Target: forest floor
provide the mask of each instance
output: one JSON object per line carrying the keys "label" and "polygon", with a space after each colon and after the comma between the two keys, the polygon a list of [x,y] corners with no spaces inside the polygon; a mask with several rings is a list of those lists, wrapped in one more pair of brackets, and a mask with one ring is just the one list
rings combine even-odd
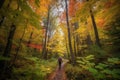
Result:
{"label": "forest floor", "polygon": [[68,61],[66,59],[62,64],[60,71],[58,65],[56,69],[53,73],[52,73],[49,75],[48,80],[68,80],[65,72],[65,67]]}

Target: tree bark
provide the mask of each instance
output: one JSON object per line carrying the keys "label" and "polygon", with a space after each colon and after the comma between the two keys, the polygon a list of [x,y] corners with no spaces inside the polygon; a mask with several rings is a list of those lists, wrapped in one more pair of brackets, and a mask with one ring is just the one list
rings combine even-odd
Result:
{"label": "tree bark", "polygon": [[13,66],[16,60],[19,53],[19,49],[20,51],[22,41],[25,34],[25,31],[26,27],[24,27],[24,29],[21,39],[20,37],[20,42],[18,44],[18,48],[17,48],[15,56],[12,62],[11,67]]}
{"label": "tree bark", "polygon": [[[74,49],[75,57],[79,56],[76,54],[78,53],[77,49],[78,41],[77,43],[77,38],[78,34],[73,33],[74,43]],[[77,30],[79,26],[78,27],[78,22],[75,22],[74,25],[74,29],[73,27],[74,33],[76,29]]]}
{"label": "tree bark", "polygon": [[0,0],[0,9],[1,9],[5,1],[6,0]]}
{"label": "tree bark", "polygon": [[47,59],[47,43],[48,31],[49,22],[50,14],[50,7],[49,5],[48,10],[47,23],[46,27],[45,38],[43,49],[42,53],[43,57],[43,59]]}
{"label": "tree bark", "polygon": [[86,40],[88,45],[89,46],[93,44],[91,38],[88,27],[87,28],[88,25],[87,24],[88,22],[86,20],[86,26],[87,38]]}
{"label": "tree bark", "polygon": [[70,59],[70,55],[69,48],[68,47],[66,37],[65,39],[65,43],[67,52],[68,58],[69,59]]}
{"label": "tree bark", "polygon": [[5,17],[6,16],[2,16],[2,19],[0,21],[0,27],[4,21]]}
{"label": "tree bark", "polygon": [[75,58],[77,56],[77,52],[76,45],[76,36],[77,35],[73,34],[74,40],[74,50]]}
{"label": "tree bark", "polygon": [[[91,7],[90,8],[90,14],[93,26],[94,30],[94,31],[96,42],[95,41],[96,45],[98,45],[100,48],[101,46],[99,36],[98,31],[95,20]],[[86,0],[88,1],[90,0]]]}
{"label": "tree bark", "polygon": [[4,57],[9,57],[10,55],[11,50],[12,46],[12,43],[14,35],[16,28],[16,26],[15,25],[11,25],[11,26],[8,38],[7,41],[8,39],[6,46],[6,47],[3,54]]}
{"label": "tree bark", "polygon": [[[10,56],[11,49],[12,47],[12,43],[14,35],[16,28],[16,26],[12,24],[10,30],[9,35],[7,41],[6,47],[3,54],[3,57],[5,57],[9,58]],[[12,70],[10,69],[8,69],[8,62],[10,61],[2,60],[0,62],[0,67],[1,71],[0,69],[0,75],[4,75],[4,73],[8,73]],[[1,76],[0,80],[2,78],[2,77]],[[4,79],[2,79],[2,80],[3,80]]]}
{"label": "tree bark", "polygon": [[30,34],[29,40],[28,41],[28,45],[27,45],[29,48],[29,44],[31,43],[32,36],[33,34],[33,30]]}
{"label": "tree bark", "polygon": [[96,24],[94,16],[92,10],[90,8],[90,14],[92,21],[93,26],[95,35],[96,43],[100,48],[101,46],[99,36]]}
{"label": "tree bark", "polygon": [[[0,3],[0,9],[1,9],[5,1],[6,0],[1,0]],[[5,19],[5,16],[2,16],[2,19],[0,21],[0,26],[1,26]],[[10,0],[7,6],[7,8],[9,8],[11,1],[12,0]]]}
{"label": "tree bark", "polygon": [[72,61],[72,65],[75,65],[75,57],[73,52],[71,39],[70,29],[69,22],[68,11],[67,0],[65,0],[66,12],[66,20],[68,33],[68,40],[70,52],[71,56],[71,61],[72,59],[71,63]]}

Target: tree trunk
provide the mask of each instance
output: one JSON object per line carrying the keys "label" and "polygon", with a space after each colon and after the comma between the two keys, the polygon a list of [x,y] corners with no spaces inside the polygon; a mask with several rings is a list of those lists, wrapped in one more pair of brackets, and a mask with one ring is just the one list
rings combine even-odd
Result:
{"label": "tree trunk", "polygon": [[88,33],[87,37],[86,42],[87,40],[87,43],[89,46],[92,45],[92,41],[90,35]]}
{"label": "tree trunk", "polygon": [[76,44],[76,35],[74,34],[73,33],[74,37],[74,52],[76,57],[77,57],[77,53]]}
{"label": "tree trunk", "polygon": [[80,39],[80,35],[77,34],[76,36],[77,48],[77,56],[82,56],[82,54],[81,50],[79,46],[81,45]]}
{"label": "tree trunk", "polygon": [[66,37],[65,39],[65,43],[67,52],[68,58],[69,59],[70,59],[70,55],[69,48],[68,47]]}
{"label": "tree trunk", "polygon": [[5,1],[6,0],[0,0],[0,9],[1,9]]}
{"label": "tree trunk", "polygon": [[20,42],[18,44],[18,48],[17,48],[15,56],[12,62],[11,67],[13,66],[16,60],[19,53],[19,49],[20,51],[22,41],[25,34],[25,31],[26,27],[24,27],[24,31],[20,39]]}
{"label": "tree trunk", "polygon": [[30,34],[29,40],[28,41],[28,45],[27,45],[29,48],[29,44],[31,43],[32,36],[33,34],[33,30]]}
{"label": "tree trunk", "polygon": [[91,38],[88,27],[87,28],[88,25],[87,24],[88,22],[86,20],[86,26],[87,38],[86,40],[88,45],[89,46],[93,44]]}
{"label": "tree trunk", "polygon": [[45,39],[43,49],[42,54],[44,59],[47,59],[47,39],[48,35],[47,37],[48,33],[48,29],[49,23],[50,11],[50,5],[48,9],[48,10],[47,23],[45,35]]}
{"label": "tree trunk", "polygon": [[[3,54],[3,57],[5,57],[9,58],[10,56],[11,49],[12,47],[12,43],[14,35],[16,28],[16,26],[12,24],[10,30],[9,35],[7,41],[6,47]],[[8,69],[8,61],[4,60],[1,60],[0,63],[0,75],[4,75],[4,73],[10,74],[8,73],[12,70],[10,69]],[[1,76],[0,80],[2,78]]]}
{"label": "tree trunk", "polygon": [[70,52],[71,56],[71,61],[72,59],[71,63],[72,61],[72,65],[75,65],[75,58],[72,47],[71,38],[70,29],[69,22],[68,11],[67,0],[65,0],[66,10],[66,20],[68,33],[68,40]]}
{"label": "tree trunk", "polygon": [[[0,9],[1,9],[5,1],[6,0],[0,0]],[[1,26],[5,19],[5,16],[2,16],[2,19],[0,21],[0,26]],[[9,8],[11,1],[12,0],[10,0],[7,6],[7,8]]]}
{"label": "tree trunk", "polygon": [[101,47],[100,40],[99,41],[99,36],[96,24],[92,10],[90,8],[90,13],[92,21],[93,27],[94,27],[94,31],[96,40],[96,44],[100,47]]}
{"label": "tree trunk", "polygon": [[[79,47],[80,43],[80,36],[79,38],[80,35],[74,33],[74,40],[75,38],[74,43],[74,48],[76,51],[76,55],[77,57],[79,52],[80,53]],[[79,27],[79,26],[78,22],[75,22],[74,25],[74,31],[78,29]]]}
{"label": "tree trunk", "polygon": [[[74,43],[74,52],[76,57],[77,57],[77,53],[78,53],[77,49],[78,41],[77,43],[77,38],[78,34],[73,33]],[[77,30],[79,26],[77,21],[76,23],[75,21],[74,25],[74,29],[73,29],[75,33],[75,30]]]}
{"label": "tree trunk", "polygon": [[[100,47],[101,47],[99,36],[96,24],[95,20],[91,7],[90,8],[90,14],[93,26],[94,30],[95,37],[96,41],[95,43]],[[90,0],[85,0],[88,1]]]}
{"label": "tree trunk", "polygon": [[9,57],[10,55],[11,50],[12,46],[12,42],[16,28],[15,24],[14,26],[13,24],[10,29],[9,35],[7,41],[8,39],[6,46],[6,47],[3,54],[4,57]]}
{"label": "tree trunk", "polygon": [[2,16],[2,19],[0,21],[0,27],[4,21],[5,17],[6,16]]}

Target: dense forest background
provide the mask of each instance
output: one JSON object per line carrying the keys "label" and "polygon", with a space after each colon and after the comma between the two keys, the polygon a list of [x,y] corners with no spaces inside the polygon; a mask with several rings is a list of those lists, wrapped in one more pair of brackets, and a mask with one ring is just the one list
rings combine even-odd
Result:
{"label": "dense forest background", "polygon": [[120,80],[120,0],[0,0],[0,80],[49,80],[48,77],[57,67],[57,60],[60,55],[63,59],[63,61],[68,60],[65,67],[65,72],[68,80]]}

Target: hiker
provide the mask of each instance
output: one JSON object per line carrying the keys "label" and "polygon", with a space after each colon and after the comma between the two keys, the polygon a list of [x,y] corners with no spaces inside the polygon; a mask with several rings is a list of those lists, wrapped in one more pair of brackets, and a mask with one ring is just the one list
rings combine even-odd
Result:
{"label": "hiker", "polygon": [[62,59],[61,57],[58,58],[59,70],[61,69]]}

